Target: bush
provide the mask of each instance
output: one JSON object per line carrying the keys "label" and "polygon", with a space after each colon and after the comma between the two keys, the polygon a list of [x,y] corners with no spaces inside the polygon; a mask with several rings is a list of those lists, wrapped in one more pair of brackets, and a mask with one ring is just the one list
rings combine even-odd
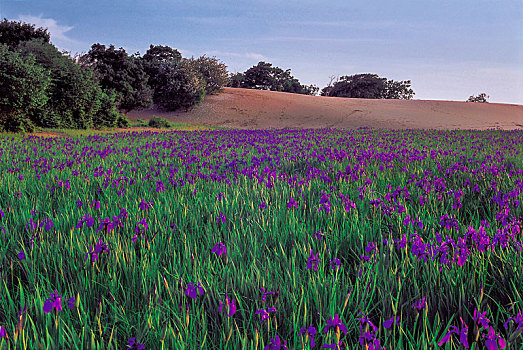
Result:
{"label": "bush", "polygon": [[229,82],[229,77],[226,65],[215,57],[207,57],[204,55],[195,60],[192,58],[187,61],[188,63],[195,72],[199,72],[205,81],[205,90],[206,94],[213,94],[217,93],[223,89]]}
{"label": "bush", "polygon": [[476,96],[472,95],[468,98],[467,102],[488,103],[488,98],[491,96],[489,96],[485,93],[481,93]]}
{"label": "bush", "polygon": [[[69,57],[61,53],[51,44],[38,40],[20,43],[18,49],[25,57],[34,56],[37,64],[48,70],[51,76],[51,85],[49,91],[49,100],[47,106],[33,115],[32,119],[36,125],[43,127],[54,127],[87,129],[93,126],[93,120],[97,119],[96,115],[104,102],[102,99],[103,95],[97,80],[93,75],[93,71],[87,68],[83,69],[72,61]],[[96,127],[109,125],[94,123]]]}
{"label": "bush", "polygon": [[149,120],[148,125],[149,127],[158,128],[168,128],[170,127],[170,123],[164,118],[158,116],[154,116]]}
{"label": "bush", "polygon": [[34,130],[34,125],[29,116],[35,113],[34,112],[43,108],[46,104],[49,98],[48,93],[48,89],[50,85],[50,77],[48,72],[44,69],[35,64],[35,60],[31,57],[25,58],[16,52],[10,51],[6,45],[0,45],[0,127],[5,131],[12,131],[16,132],[21,131],[30,132]]}
{"label": "bush", "polygon": [[159,67],[157,79],[158,83],[157,87],[154,93],[154,102],[161,108],[172,111],[182,108],[188,109],[194,105],[202,101],[205,94],[205,80],[199,74],[192,70],[190,65],[184,62],[179,63],[169,62],[163,62]]}

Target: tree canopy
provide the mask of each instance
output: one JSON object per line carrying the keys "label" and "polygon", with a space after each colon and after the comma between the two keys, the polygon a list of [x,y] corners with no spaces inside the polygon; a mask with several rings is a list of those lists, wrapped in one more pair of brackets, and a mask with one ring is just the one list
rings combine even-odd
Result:
{"label": "tree canopy", "polygon": [[291,75],[291,69],[284,70],[269,63],[265,62],[259,62],[257,65],[250,68],[243,73],[238,73],[231,76],[229,86],[233,87],[237,87],[266,90],[286,92],[313,95],[317,93],[318,88],[313,85],[307,86],[301,84],[296,78]]}
{"label": "tree canopy", "polygon": [[380,77],[376,74],[366,73],[340,77],[335,83],[322,89],[321,94],[323,96],[340,97],[357,98],[380,99],[411,99],[415,92],[410,88],[411,84],[410,80],[402,81],[395,81]]}
{"label": "tree canopy", "polygon": [[9,21],[5,18],[0,24],[0,44],[6,44],[11,50],[18,46],[21,42],[28,41],[35,39],[40,39],[48,43],[50,42],[50,35],[46,29],[42,28],[35,28],[35,24],[24,23],[20,21]]}
{"label": "tree canopy", "polygon": [[120,108],[128,112],[133,109],[150,107],[152,103],[152,91],[148,84],[149,79],[144,69],[141,59],[134,56],[129,56],[123,48],[117,49],[112,44],[108,48],[104,45],[98,43],[92,45],[90,51],[80,60],[83,64],[93,69],[100,82],[101,87],[107,91],[114,91],[117,97]]}

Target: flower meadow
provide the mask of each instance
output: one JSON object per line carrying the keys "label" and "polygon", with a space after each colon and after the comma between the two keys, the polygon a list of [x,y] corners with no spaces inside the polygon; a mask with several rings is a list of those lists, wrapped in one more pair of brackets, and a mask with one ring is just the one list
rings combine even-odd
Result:
{"label": "flower meadow", "polygon": [[68,138],[0,137],[0,348],[167,349],[437,349],[520,349],[523,345],[523,133],[519,131],[395,131],[364,129],[348,131],[317,130],[129,132]]}

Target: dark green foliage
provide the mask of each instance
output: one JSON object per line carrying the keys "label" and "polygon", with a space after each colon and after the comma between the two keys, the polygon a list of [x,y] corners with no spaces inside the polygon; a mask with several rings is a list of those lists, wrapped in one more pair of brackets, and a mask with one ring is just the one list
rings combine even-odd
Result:
{"label": "dark green foliage", "polygon": [[[97,113],[93,117],[93,124],[95,128],[108,127],[116,127],[114,126],[123,127],[119,124],[125,124],[125,122],[121,121],[122,119],[127,120],[118,110],[116,107],[116,94],[112,91],[106,92],[100,91],[98,96],[100,103],[100,108]],[[127,123],[128,126],[128,120]]]}
{"label": "dark green foliage", "polygon": [[168,46],[156,45],[151,44],[149,48],[142,58],[144,61],[151,62],[157,61],[158,62],[170,61],[173,62],[179,62],[182,60],[182,56],[179,51]]}
{"label": "dark green foliage", "polygon": [[47,31],[47,29],[41,28],[37,28],[32,24],[24,23],[20,21],[19,22],[13,21],[9,21],[5,18],[0,24],[0,44],[6,44],[12,50],[22,42],[27,41],[34,39],[39,39],[49,43],[50,39],[50,35]]}
{"label": "dark green foliage", "polygon": [[229,86],[237,87],[286,92],[302,94],[313,95],[317,93],[318,89],[316,86],[312,85],[309,86],[301,85],[299,81],[290,74],[290,69],[284,70],[278,67],[273,67],[271,63],[259,62],[257,65],[250,68],[244,73],[238,73],[232,76]]}
{"label": "dark green foliage", "polygon": [[206,94],[215,94],[222,90],[222,88],[228,84],[229,80],[228,72],[227,67],[224,63],[220,61],[215,57],[206,57],[205,55],[195,59],[191,58],[188,61],[194,71],[199,72],[205,80],[205,88]]}
{"label": "dark green foliage", "polygon": [[158,116],[154,116],[149,120],[148,125],[149,127],[160,128],[168,128],[170,127],[170,123],[164,118]]}
{"label": "dark green foliage", "polygon": [[100,108],[101,89],[91,69],[87,68],[83,69],[72,61],[69,57],[62,54],[53,45],[40,40],[32,40],[20,44],[17,48],[23,56],[35,56],[37,64],[48,70],[51,76],[51,85],[49,91],[49,101],[45,107],[35,113],[32,117],[36,125],[43,127],[80,128],[85,129],[93,126],[92,121]]}
{"label": "dark green foliage", "polygon": [[156,88],[154,94],[154,102],[161,108],[172,111],[182,108],[188,109],[194,105],[202,101],[205,94],[205,80],[191,68],[191,66],[183,61],[177,64],[172,62],[167,61],[160,64],[158,71],[157,82]]}
{"label": "dark green foliage", "polygon": [[395,81],[380,77],[376,74],[365,73],[367,74],[359,74],[348,76],[343,76],[333,84],[322,89],[321,96],[357,98],[378,99],[411,99],[415,92],[410,88],[411,84],[410,80],[404,81]]}
{"label": "dark green foliage", "polygon": [[148,84],[148,77],[146,73],[141,59],[134,56],[129,56],[123,48],[117,50],[112,44],[107,48],[103,45],[97,43],[92,45],[90,51],[80,59],[81,64],[88,66],[94,69],[95,73],[99,80],[102,89],[115,91],[118,97],[119,108],[128,111],[134,109],[150,107],[152,100],[152,91]]}
{"label": "dark green foliage", "polygon": [[228,82],[227,86],[237,88],[241,88],[244,84],[245,80],[245,76],[243,73],[237,72],[238,73],[231,74],[229,80],[229,84]]}
{"label": "dark green foliage", "polygon": [[17,52],[10,51],[6,45],[0,45],[0,127],[6,131],[24,131],[29,132],[33,130],[34,126],[28,115],[42,108],[47,103],[48,99],[47,91],[50,84],[50,80],[49,73],[44,69],[34,64],[34,58],[30,57],[23,57]]}
{"label": "dark green foliage", "polygon": [[472,95],[468,98],[467,102],[473,102],[484,103],[488,103],[488,98],[491,96],[489,96],[485,93],[481,93],[476,96]]}

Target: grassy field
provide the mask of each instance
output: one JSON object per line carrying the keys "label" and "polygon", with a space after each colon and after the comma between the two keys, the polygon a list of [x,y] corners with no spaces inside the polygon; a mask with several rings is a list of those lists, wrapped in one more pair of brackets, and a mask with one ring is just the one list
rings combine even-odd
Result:
{"label": "grassy field", "polygon": [[362,129],[358,130],[241,131],[229,130],[100,133],[89,136],[77,134],[50,138],[33,136],[0,138],[0,348],[87,349],[314,349],[325,348],[356,349],[521,348],[523,325],[523,133],[519,131],[382,131]]}

